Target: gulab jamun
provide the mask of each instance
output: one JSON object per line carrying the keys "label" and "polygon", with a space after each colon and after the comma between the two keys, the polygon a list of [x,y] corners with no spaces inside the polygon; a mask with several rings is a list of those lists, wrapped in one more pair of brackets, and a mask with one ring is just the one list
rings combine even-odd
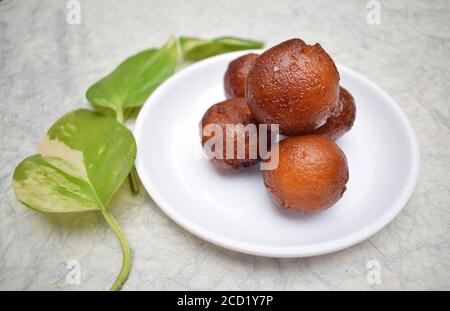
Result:
{"label": "gulab jamun", "polygon": [[308,133],[324,124],[329,117],[338,110],[339,82],[339,74],[334,62],[331,58],[319,44],[309,45],[300,39],[292,39],[274,46],[263,53],[255,60],[248,73],[246,85],[246,96],[250,110],[258,122],[268,124],[279,124],[280,133],[289,136],[294,136]]}
{"label": "gulab jamun", "polygon": [[[264,183],[270,195],[277,204],[281,207],[302,212],[313,212],[322,210],[330,207],[336,203],[342,196],[346,189],[346,184],[349,178],[348,167],[346,157],[342,150],[331,140],[325,136],[317,135],[303,135],[305,136],[290,137],[280,142],[277,154],[271,154],[272,157],[278,155],[279,159],[278,167],[272,170],[263,171]],[[275,153],[277,148],[273,148],[271,152]]]}
{"label": "gulab jamun", "polygon": [[[224,168],[232,168],[237,169],[241,167],[247,167],[260,161],[260,155],[259,128],[249,109],[245,98],[232,98],[216,104],[209,108],[204,115],[200,124],[202,146],[205,152],[215,165]],[[265,132],[268,138],[265,150],[270,147],[270,133]],[[220,147],[215,143],[220,141]],[[222,135],[222,139],[217,135]]]}
{"label": "gulab jamun", "polygon": [[316,129],[311,132],[311,134],[317,134],[326,136],[333,140],[336,140],[342,136],[352,128],[355,119],[356,113],[356,108],[354,99],[352,95],[344,88],[340,87],[339,104],[340,109],[334,114],[328,118],[325,124]]}
{"label": "gulab jamun", "polygon": [[245,86],[248,73],[253,63],[259,55],[252,53],[250,53],[237,58],[231,62],[230,62],[224,76],[224,84],[225,94],[227,98],[245,97]]}

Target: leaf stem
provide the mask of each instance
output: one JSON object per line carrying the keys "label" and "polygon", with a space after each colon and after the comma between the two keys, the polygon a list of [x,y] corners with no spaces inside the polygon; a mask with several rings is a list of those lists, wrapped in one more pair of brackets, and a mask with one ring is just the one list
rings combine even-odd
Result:
{"label": "leaf stem", "polygon": [[[139,183],[136,170],[134,166],[133,167],[128,175],[128,179],[130,187],[130,188],[133,194],[136,195],[139,193]],[[119,123],[124,124],[124,114],[122,109],[118,109],[117,111],[116,109],[116,119]]]}
{"label": "leaf stem", "polygon": [[137,195],[139,192],[139,183],[135,166],[133,166],[128,176],[128,178],[131,190],[132,190],[133,194]]}
{"label": "leaf stem", "polygon": [[116,109],[116,118],[119,123],[123,124],[124,122],[124,115],[122,109],[118,109],[117,111]]}
{"label": "leaf stem", "polygon": [[116,291],[121,289],[123,283],[124,283],[128,276],[131,264],[131,254],[129,246],[125,236],[121,228],[107,208],[103,207],[102,206],[101,211],[106,221],[115,234],[119,241],[122,251],[123,258],[122,263],[121,269],[112,286],[110,291]]}

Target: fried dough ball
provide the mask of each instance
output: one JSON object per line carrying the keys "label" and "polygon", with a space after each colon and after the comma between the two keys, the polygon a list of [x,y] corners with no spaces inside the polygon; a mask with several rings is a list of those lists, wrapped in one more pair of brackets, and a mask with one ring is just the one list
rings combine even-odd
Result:
{"label": "fried dough ball", "polygon": [[[336,203],[342,196],[346,189],[346,184],[348,180],[349,176],[346,156],[338,146],[327,137],[319,135],[304,135],[306,136],[291,137],[284,140],[279,143],[279,163],[277,168],[273,170],[267,170],[263,172],[265,186],[273,199],[280,207],[291,209],[302,212],[313,212],[322,210],[330,207]],[[276,148],[271,151],[276,151]],[[271,157],[276,155],[271,154]]]}
{"label": "fried dough ball", "polygon": [[319,44],[309,45],[300,39],[291,39],[275,46],[262,53],[255,61],[251,67],[247,77],[246,96],[249,107],[258,122],[268,124],[279,124],[280,133],[289,136],[299,135],[308,133],[325,123],[329,116],[338,111],[339,81],[339,74],[333,61]]}
{"label": "fried dough ball", "polygon": [[[201,121],[200,125],[202,144],[206,153],[216,151],[217,145],[205,146],[209,140],[213,139],[217,133],[206,129],[208,125],[218,126],[223,135],[222,153],[220,158],[215,156],[211,159],[215,165],[224,168],[230,168],[237,169],[241,167],[246,167],[259,162],[259,128],[249,109],[245,98],[232,98],[216,104],[209,108],[204,115]],[[255,131],[251,134],[242,127],[235,127],[231,130],[227,130],[226,124],[231,125],[241,125],[243,126],[254,125]],[[239,135],[243,135],[241,141],[245,142],[241,158],[239,158],[238,147]],[[230,146],[235,146],[229,152],[231,156],[227,156],[227,141]],[[268,134],[267,146],[270,146],[270,135]],[[216,152],[220,153],[220,149]]]}
{"label": "fried dough ball", "polygon": [[333,140],[336,140],[342,136],[352,128],[355,118],[356,112],[356,108],[353,96],[344,88],[340,87],[339,104],[340,108],[338,112],[328,118],[325,124],[318,128],[312,131],[311,134],[317,134],[326,136]]}
{"label": "fried dough ball", "polygon": [[252,53],[241,56],[229,63],[227,70],[224,76],[224,84],[225,94],[227,98],[245,97],[245,87],[247,76],[252,64],[258,56],[257,54]]}

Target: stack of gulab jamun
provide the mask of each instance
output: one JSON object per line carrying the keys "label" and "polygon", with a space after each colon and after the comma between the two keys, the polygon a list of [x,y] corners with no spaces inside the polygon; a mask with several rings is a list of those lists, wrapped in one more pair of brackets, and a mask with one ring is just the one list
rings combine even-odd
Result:
{"label": "stack of gulab jamun", "polygon": [[[276,166],[263,170],[264,183],[270,196],[280,207],[306,213],[319,211],[331,207],[343,196],[349,176],[346,157],[335,141],[351,129],[355,120],[356,110],[354,99],[348,91],[339,85],[339,73],[333,60],[319,44],[309,45],[300,39],[290,39],[275,46],[258,55],[253,53],[244,55],[232,61],[225,72],[224,85],[226,100],[214,105],[206,112],[201,121],[201,132],[202,144],[206,152],[212,153],[208,142],[219,132],[223,133],[220,142],[220,150],[212,148],[219,157],[211,157],[212,162],[219,167],[237,169],[263,161],[262,165],[275,159]],[[272,145],[261,125],[267,125],[269,130],[277,128],[286,138]],[[262,147],[271,149],[263,158]],[[241,143],[241,153],[237,152]]]}

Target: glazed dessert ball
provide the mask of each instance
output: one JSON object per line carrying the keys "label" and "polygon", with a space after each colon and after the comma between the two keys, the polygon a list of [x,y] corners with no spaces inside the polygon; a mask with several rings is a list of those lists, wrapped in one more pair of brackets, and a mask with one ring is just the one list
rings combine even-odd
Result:
{"label": "glazed dessert ball", "polygon": [[269,49],[260,55],[251,66],[247,79],[246,90],[246,96],[250,109],[258,122],[268,124],[279,124],[281,134],[292,136],[308,133],[324,124],[329,117],[338,110],[339,82],[339,74],[333,61],[319,44],[309,45],[299,39],[291,39]]}
{"label": "glazed dessert ball", "polygon": [[291,137],[284,140],[279,143],[279,163],[277,169],[264,171],[264,182],[267,189],[272,198],[280,207],[294,210],[302,212],[313,212],[322,210],[330,207],[336,203],[342,196],[346,189],[346,184],[349,177],[347,162],[346,157],[339,147],[327,137],[319,135],[304,135],[306,136]]}
{"label": "glazed dessert ball", "polygon": [[[208,125],[217,125],[221,130],[223,134],[222,147],[222,158],[214,157],[211,159],[215,165],[224,168],[232,168],[237,169],[241,167],[246,167],[259,162],[259,137],[258,126],[249,109],[245,98],[232,98],[214,105],[207,110],[202,119],[200,125],[202,144],[207,154],[209,153],[205,145],[207,141],[215,137],[216,133],[207,131],[205,127]],[[241,124],[245,126],[252,124],[256,125],[255,138],[250,140],[250,133],[241,127],[235,127],[231,131],[226,128],[226,124],[234,125]],[[241,150],[245,150],[240,159],[238,153],[238,135],[245,135],[245,140],[240,140],[246,143]],[[227,141],[234,148],[228,152],[232,155],[227,157]],[[211,151],[215,151],[216,146],[210,146]],[[267,135],[268,139],[268,145],[270,142],[270,135]],[[256,157],[254,151],[252,154],[251,150],[256,151]]]}
{"label": "glazed dessert ball", "polygon": [[353,96],[344,88],[340,87],[339,104],[340,110],[339,108],[338,112],[328,118],[325,124],[311,132],[311,134],[315,134],[324,135],[328,137],[333,140],[337,140],[339,138],[351,129],[353,125],[355,118],[356,112],[356,108]]}
{"label": "glazed dessert ball", "polygon": [[226,72],[224,76],[224,84],[225,94],[227,98],[245,97],[245,87],[247,76],[252,64],[258,56],[257,54],[251,53],[242,56],[234,60],[229,64]]}

